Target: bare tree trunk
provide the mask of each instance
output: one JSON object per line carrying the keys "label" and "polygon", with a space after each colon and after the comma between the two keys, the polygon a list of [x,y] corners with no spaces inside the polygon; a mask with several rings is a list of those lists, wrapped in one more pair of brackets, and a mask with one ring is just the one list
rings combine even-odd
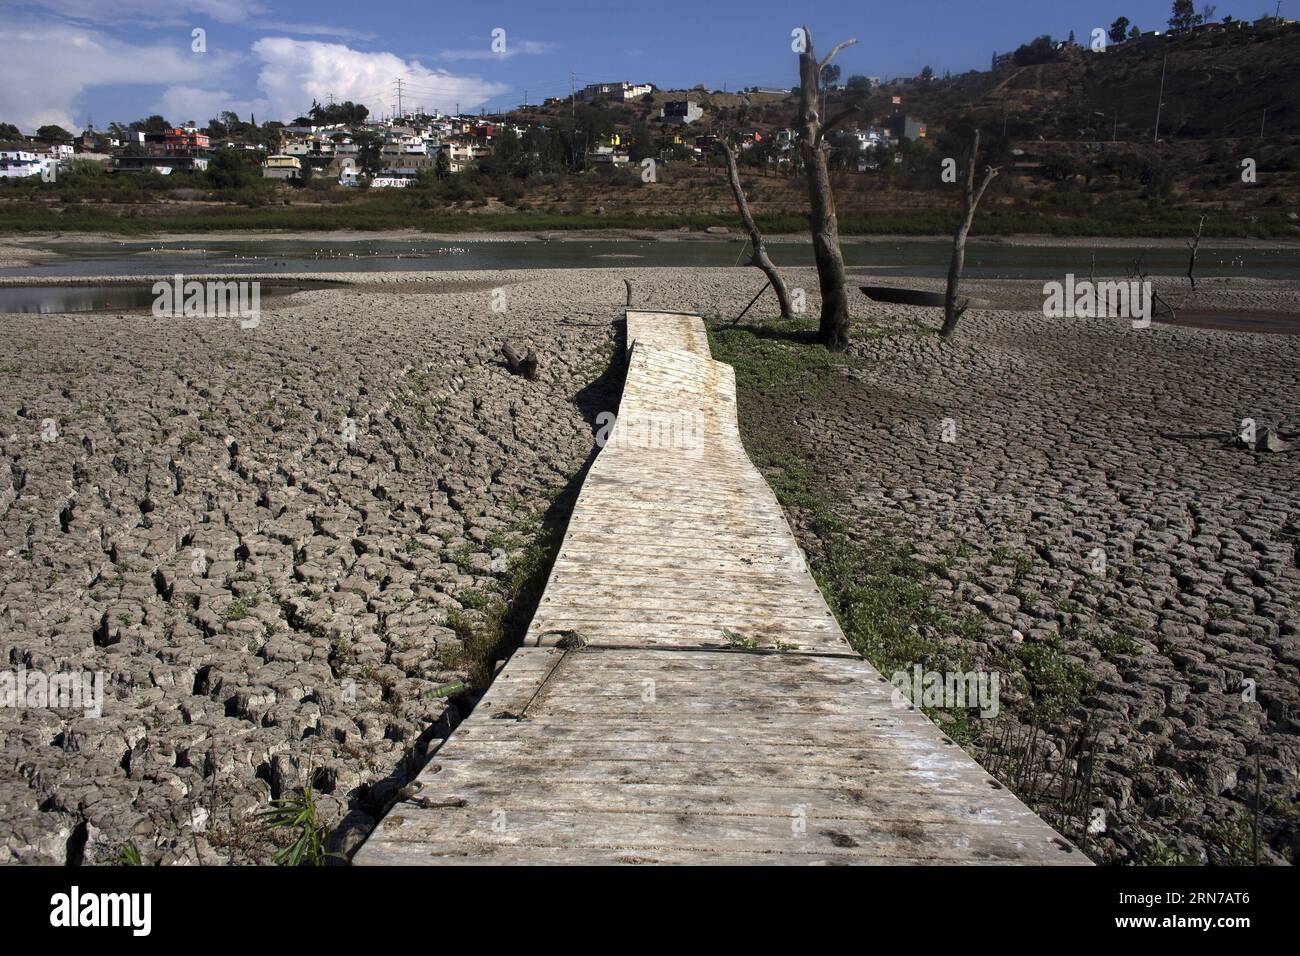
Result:
{"label": "bare tree trunk", "polygon": [[1194,236],[1194,240],[1189,243],[1190,255],[1187,273],[1193,293],[1196,288],[1196,283],[1194,272],[1197,256],[1205,219],[1204,215],[1199,220],[1197,229]]}
{"label": "bare tree trunk", "polygon": [[965,256],[965,244],[979,203],[990,182],[998,173],[998,168],[986,167],[984,177],[977,190],[975,183],[975,173],[978,161],[980,134],[976,129],[962,194],[962,215],[954,237],[953,251],[948,272],[944,306],[944,320],[940,332],[941,337],[946,338],[951,335],[966,309],[966,304],[958,305],[958,294]]}
{"label": "bare tree trunk", "polygon": [[816,59],[810,29],[801,27],[804,37],[804,48],[800,55],[800,150],[804,163],[809,187],[811,231],[822,302],[818,340],[832,351],[843,351],[849,342],[849,313],[842,253],[840,246],[836,213],[828,172],[826,134],[855,111],[847,111],[829,123],[823,123],[818,107],[821,71],[840,50],[856,42],[852,39],[836,45],[822,61]]}
{"label": "bare tree trunk", "polygon": [[729,144],[720,139],[716,143],[726,157],[728,176],[742,222],[749,234],[752,245],[751,264],[763,272],[775,291],[778,298],[782,319],[789,320],[793,318],[793,312],[788,292],[783,280],[766,252],[763,238],[755,223],[748,206],[747,200],[741,185],[733,152]]}

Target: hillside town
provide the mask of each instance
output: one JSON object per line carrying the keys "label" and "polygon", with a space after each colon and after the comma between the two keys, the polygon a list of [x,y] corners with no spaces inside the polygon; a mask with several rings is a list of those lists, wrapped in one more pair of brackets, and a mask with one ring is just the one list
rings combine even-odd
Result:
{"label": "hillside town", "polygon": [[[503,139],[526,146],[549,133],[548,123],[507,117],[414,112],[350,122],[329,122],[329,108],[313,108],[318,117],[302,116],[290,124],[270,123],[263,127],[240,123],[233,113],[202,128],[191,120],[174,127],[157,116],[103,132],[90,127],[75,136],[63,130],[43,128],[34,136],[0,143],[0,177],[56,179],[59,171],[78,161],[94,163],[113,174],[150,173],[166,176],[178,171],[206,172],[215,155],[223,150],[254,154],[264,178],[294,185],[325,178],[341,187],[400,188],[415,184],[423,175],[445,179],[497,154]],[[638,143],[634,126],[615,124],[585,142],[581,166],[622,165],[652,157],[702,161],[718,138],[718,132],[698,132],[708,113],[697,94],[665,99],[643,129],[655,128],[650,141]],[[900,140],[925,138],[925,124],[899,109],[892,116],[839,131],[835,144],[860,155],[855,164],[860,171],[875,166],[874,149]],[[735,131],[737,148],[746,151],[759,147],[765,165],[777,168],[795,163],[796,132],[788,127],[772,130],[750,125]],[[568,104],[549,100],[549,108],[579,102],[589,111],[605,104],[655,96],[653,85],[622,83],[592,84],[577,93]],[[780,99],[787,91],[752,91],[755,96]],[[243,126],[242,135],[231,135],[231,129]]]}

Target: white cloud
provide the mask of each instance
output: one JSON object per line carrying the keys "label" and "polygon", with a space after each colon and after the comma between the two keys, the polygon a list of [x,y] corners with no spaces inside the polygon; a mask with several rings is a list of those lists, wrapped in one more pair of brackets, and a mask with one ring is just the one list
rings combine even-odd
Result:
{"label": "white cloud", "polygon": [[234,64],[236,58],[218,53],[194,54],[186,43],[132,45],[114,40],[100,33],[68,24],[0,23],[0,48],[6,51],[0,59],[0,117],[28,131],[47,123],[56,123],[72,130],[78,126],[77,117],[84,114],[79,100],[86,89],[104,85],[189,85],[220,80]]}
{"label": "white cloud", "polygon": [[493,52],[490,42],[485,42],[481,48],[455,49],[445,49],[438,52],[437,58],[446,61],[471,60],[487,60],[508,59],[518,55],[538,55],[552,52],[558,49],[558,45],[552,42],[528,40],[514,40],[507,33],[505,47],[502,52]]}
{"label": "white cloud", "polygon": [[[274,119],[291,120],[309,108],[313,99],[326,103],[330,97],[367,104],[375,114],[386,111],[395,98],[394,79],[403,77],[405,104],[449,110],[459,103],[463,110],[472,110],[507,91],[507,87],[475,76],[452,74],[391,53],[358,51],[343,44],[278,37],[264,38],[254,44],[250,55],[216,50],[196,55],[185,42],[138,44],[119,41],[98,30],[69,22],[0,21],[0,122],[12,122],[28,133],[49,122],[77,130],[86,116],[85,93],[99,86],[146,86],[153,106],[141,106],[137,114],[110,117],[125,122],[156,111],[176,123],[192,119],[201,124],[228,109],[245,118],[250,111],[263,121]],[[247,88],[251,70],[256,70],[256,93]],[[247,0],[209,0],[214,3],[244,4]],[[56,0],[70,9],[79,0]],[[131,0],[138,8],[149,0]]]}
{"label": "white cloud", "polygon": [[462,110],[471,110],[510,89],[502,84],[486,81],[477,76],[458,75],[439,69],[429,69],[416,60],[405,60],[392,53],[359,51],[342,44],[277,37],[260,39],[253,46],[253,54],[262,63],[256,84],[271,106],[269,116],[291,120],[310,107],[312,100],[326,102],[331,93],[337,101],[348,100],[365,103],[376,115],[395,99],[395,79],[403,78],[406,104],[448,110],[458,102]]}

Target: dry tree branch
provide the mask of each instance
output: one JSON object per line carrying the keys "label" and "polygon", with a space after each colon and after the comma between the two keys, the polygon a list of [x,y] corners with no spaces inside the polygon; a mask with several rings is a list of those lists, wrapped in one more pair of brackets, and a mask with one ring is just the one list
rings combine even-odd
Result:
{"label": "dry tree branch", "polygon": [[766,252],[764,240],[751,214],[746,197],[739,178],[734,152],[724,138],[719,138],[715,143],[726,159],[728,177],[741,220],[749,235],[752,248],[750,263],[764,273],[777,295],[783,320],[793,319],[793,311],[788,292],[782,278]]}

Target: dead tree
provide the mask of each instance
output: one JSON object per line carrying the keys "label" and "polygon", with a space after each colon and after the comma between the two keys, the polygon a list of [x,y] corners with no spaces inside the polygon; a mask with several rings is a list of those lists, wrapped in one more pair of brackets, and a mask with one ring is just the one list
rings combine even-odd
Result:
{"label": "dead tree", "polygon": [[827,134],[858,111],[856,106],[844,111],[828,122],[823,122],[819,110],[819,92],[822,71],[839,51],[857,42],[851,39],[836,45],[824,59],[817,61],[810,29],[801,27],[804,47],[800,53],[800,153],[803,160],[809,188],[811,232],[822,303],[818,340],[833,352],[847,349],[849,338],[849,312],[843,258],[839,240],[837,219],[829,176]]}
{"label": "dead tree", "polygon": [[1190,254],[1187,276],[1191,285],[1191,290],[1195,293],[1196,285],[1194,271],[1205,218],[1205,216],[1201,216],[1193,240],[1188,243]]}
{"label": "dead tree", "polygon": [[509,372],[522,376],[529,380],[535,380],[538,374],[539,364],[539,359],[534,350],[530,347],[523,356],[507,342],[503,346],[503,352]]}
{"label": "dead tree", "polygon": [[1160,318],[1167,319],[1171,322],[1176,319],[1178,310],[1185,304],[1190,294],[1177,303],[1172,302],[1164,298],[1151,280],[1150,273],[1143,268],[1143,256],[1139,255],[1130,269],[1129,274],[1130,278],[1151,288],[1152,304],[1151,319]]}
{"label": "dead tree", "polygon": [[989,185],[999,172],[998,167],[986,166],[982,182],[976,188],[975,177],[979,154],[980,132],[975,130],[970,158],[963,185],[961,218],[954,236],[953,250],[947,280],[944,307],[944,320],[939,334],[945,338],[950,336],[966,309],[966,303],[958,304],[958,292],[964,264],[966,240],[979,203]]}
{"label": "dead tree", "polygon": [[793,312],[788,292],[783,280],[767,254],[762,236],[751,214],[739,177],[734,153],[730,145],[723,139],[719,139],[716,144],[725,157],[730,184],[742,222],[749,234],[752,246],[750,264],[762,271],[775,291],[778,299],[782,319],[789,320],[793,318]]}

